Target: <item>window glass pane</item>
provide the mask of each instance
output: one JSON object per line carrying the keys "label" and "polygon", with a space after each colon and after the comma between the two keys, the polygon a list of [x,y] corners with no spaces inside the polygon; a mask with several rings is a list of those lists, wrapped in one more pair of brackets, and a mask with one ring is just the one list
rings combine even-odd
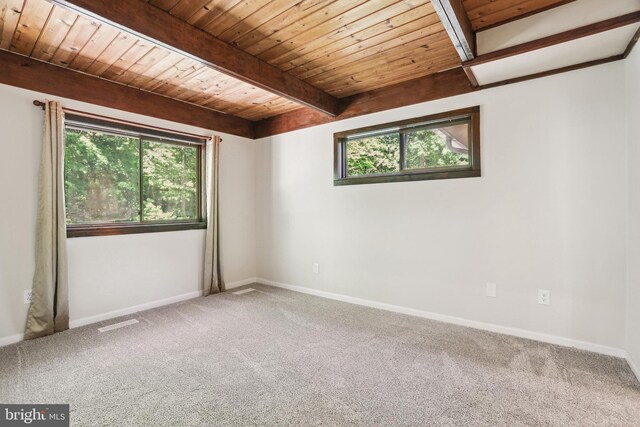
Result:
{"label": "window glass pane", "polygon": [[148,141],[143,141],[143,187],[144,221],[157,221],[197,219],[197,148],[193,147]]}
{"label": "window glass pane", "polygon": [[67,224],[130,222],[139,220],[139,139],[88,131],[67,129],[66,133],[65,146],[65,191]]}
{"label": "window glass pane", "polygon": [[347,176],[352,176],[376,174],[395,172],[399,172],[400,156],[400,137],[398,132],[352,139],[347,140]]}
{"label": "window glass pane", "polygon": [[447,126],[435,129],[425,129],[408,131],[406,134],[406,169],[419,169],[469,165],[469,140],[468,123],[456,124],[458,125]]}

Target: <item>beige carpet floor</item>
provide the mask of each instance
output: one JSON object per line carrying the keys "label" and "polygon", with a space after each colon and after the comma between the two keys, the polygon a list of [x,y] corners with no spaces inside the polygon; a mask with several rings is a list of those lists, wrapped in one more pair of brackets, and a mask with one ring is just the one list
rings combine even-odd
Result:
{"label": "beige carpet floor", "polygon": [[[250,285],[257,290],[240,296],[230,293],[200,298],[57,334],[53,336],[0,348],[0,403],[70,403],[72,426],[195,426],[275,425],[478,426],[640,426],[640,385],[624,360],[566,348],[333,301],[261,285]],[[136,325],[101,333],[96,328],[131,318],[140,320]]]}

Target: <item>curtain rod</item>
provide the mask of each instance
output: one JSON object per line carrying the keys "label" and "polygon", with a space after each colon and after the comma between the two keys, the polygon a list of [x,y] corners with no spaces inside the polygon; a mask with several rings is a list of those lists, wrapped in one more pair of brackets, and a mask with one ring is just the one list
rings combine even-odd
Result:
{"label": "curtain rod", "polygon": [[[131,121],[86,112],[63,107],[63,111],[83,116],[107,120],[124,124],[132,125],[157,130],[164,131],[170,133],[202,139],[208,139],[213,136],[208,136],[179,131],[171,129],[149,125]],[[34,100],[32,104],[45,110],[46,103],[38,100]]]}

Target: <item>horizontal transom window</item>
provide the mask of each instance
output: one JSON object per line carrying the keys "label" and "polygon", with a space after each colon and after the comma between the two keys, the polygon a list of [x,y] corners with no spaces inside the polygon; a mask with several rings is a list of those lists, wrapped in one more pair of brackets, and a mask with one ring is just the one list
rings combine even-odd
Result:
{"label": "horizontal transom window", "polygon": [[70,237],[81,236],[179,230],[206,227],[203,210],[204,204],[202,186],[205,140],[79,116],[67,115],[65,119],[65,193],[67,233]]}
{"label": "horizontal transom window", "polygon": [[334,184],[339,185],[469,177],[480,177],[479,106],[440,114],[373,126],[334,134]]}

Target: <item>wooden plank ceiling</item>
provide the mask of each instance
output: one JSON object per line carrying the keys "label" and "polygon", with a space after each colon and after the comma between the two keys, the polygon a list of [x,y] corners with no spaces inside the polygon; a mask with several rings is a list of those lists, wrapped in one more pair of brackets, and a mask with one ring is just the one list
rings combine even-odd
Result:
{"label": "wooden plank ceiling", "polygon": [[[418,78],[460,66],[460,60],[429,0],[139,0],[145,1],[276,67],[336,97],[341,98]],[[252,120],[259,120],[299,109],[299,104],[221,73],[189,57],[106,23],[43,0],[0,0],[0,48],[46,62],[190,103]],[[464,5],[475,30],[567,1],[557,0],[464,0]]]}
{"label": "wooden plank ceiling", "polygon": [[0,0],[0,48],[95,76],[227,113],[254,120],[298,108],[298,104],[220,73],[194,60],[106,24],[70,11],[43,0]]}
{"label": "wooden plank ceiling", "polygon": [[162,8],[173,15],[259,58],[288,72],[337,97],[343,97],[454,67],[459,65],[455,52],[429,0],[287,0],[225,0],[150,0],[150,3]]}

